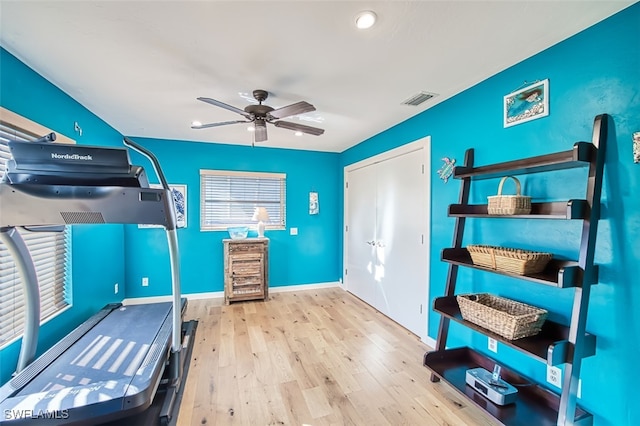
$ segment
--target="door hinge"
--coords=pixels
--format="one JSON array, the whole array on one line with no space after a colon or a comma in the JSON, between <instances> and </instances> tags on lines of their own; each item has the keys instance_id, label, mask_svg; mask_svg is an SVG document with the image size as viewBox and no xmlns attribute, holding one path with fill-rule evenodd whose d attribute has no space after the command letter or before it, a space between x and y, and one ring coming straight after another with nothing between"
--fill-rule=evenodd
<instances>
[{"instance_id":1,"label":"door hinge","mask_svg":"<svg viewBox=\"0 0 640 426\"><path fill-rule=\"evenodd\" d=\"M424 234L422 234L421 237L421 244L425 245L424 244Z\"/></svg>"},{"instance_id":2,"label":"door hinge","mask_svg":"<svg viewBox=\"0 0 640 426\"><path fill-rule=\"evenodd\" d=\"M424 313L423 312L423 306L424 305L420 304L420 314Z\"/></svg>"},{"instance_id":3,"label":"door hinge","mask_svg":"<svg viewBox=\"0 0 640 426\"><path fill-rule=\"evenodd\" d=\"M422 165L422 174L426 173L425 172L425 167L423 163Z\"/></svg>"},{"instance_id":4,"label":"door hinge","mask_svg":"<svg viewBox=\"0 0 640 426\"><path fill-rule=\"evenodd\" d=\"M348 190L348 182L345 182L345 186Z\"/></svg>"},{"instance_id":5,"label":"door hinge","mask_svg":"<svg viewBox=\"0 0 640 426\"><path fill-rule=\"evenodd\" d=\"M349 270L345 269L345 276L348 275L348 271Z\"/></svg>"},{"instance_id":6,"label":"door hinge","mask_svg":"<svg viewBox=\"0 0 640 426\"><path fill-rule=\"evenodd\" d=\"M349 228L348 230L348 225L346 225L345 228L345 232L348 232Z\"/></svg>"}]
</instances>

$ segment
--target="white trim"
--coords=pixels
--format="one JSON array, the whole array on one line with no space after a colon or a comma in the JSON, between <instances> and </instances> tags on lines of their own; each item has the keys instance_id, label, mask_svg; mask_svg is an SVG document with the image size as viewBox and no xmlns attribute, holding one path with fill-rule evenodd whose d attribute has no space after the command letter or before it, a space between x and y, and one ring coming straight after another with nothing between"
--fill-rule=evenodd
<instances>
[{"instance_id":1,"label":"white trim","mask_svg":"<svg viewBox=\"0 0 640 426\"><path fill-rule=\"evenodd\" d=\"M13 126L32 134L36 137L42 136L51 132L52 130L44 126L3 107L0 107L0 121L3 122L9 123ZM56 143L61 143L76 144L75 140L72 139L56 131Z\"/></svg>"},{"instance_id":2,"label":"white trim","mask_svg":"<svg viewBox=\"0 0 640 426\"><path fill-rule=\"evenodd\" d=\"M427 335L423 338L421 338L421 341L431 348L433 348L435 349L437 341Z\"/></svg>"},{"instance_id":3,"label":"white trim","mask_svg":"<svg viewBox=\"0 0 640 426\"><path fill-rule=\"evenodd\" d=\"M374 164L412 152L422 149L428 149L430 146L430 136L426 136L398 147L348 165L344 169L346 178L346 173L366 166Z\"/></svg>"},{"instance_id":4,"label":"white trim","mask_svg":"<svg viewBox=\"0 0 640 426\"><path fill-rule=\"evenodd\" d=\"M289 292L324 288L341 287L340 282L327 282L325 283L318 283L297 285L293 285L273 287L269 287L269 293ZM149 297L127 298L122 301L123 305L134 305L152 303L168 302L172 300L171 295L165 296L153 296ZM180 295L188 300L217 299L224 299L224 291L220 291L216 292L195 293L187 294Z\"/></svg>"},{"instance_id":5,"label":"white trim","mask_svg":"<svg viewBox=\"0 0 640 426\"><path fill-rule=\"evenodd\" d=\"M286 173L259 172L249 171L232 171L212 169L200 169L200 175L225 176L233 176L248 177L263 178L286 179Z\"/></svg>"},{"instance_id":6,"label":"white trim","mask_svg":"<svg viewBox=\"0 0 640 426\"><path fill-rule=\"evenodd\" d=\"M153 303L172 302L172 295L166 295L164 296L138 297L136 298L127 298L122 301L122 305L135 305ZM191 294L184 294L180 295L188 300L215 299L219 298L222 299L224 298L224 294L223 290L218 292L193 293Z\"/></svg>"},{"instance_id":7,"label":"white trim","mask_svg":"<svg viewBox=\"0 0 640 426\"><path fill-rule=\"evenodd\" d=\"M317 289L326 288L341 287L340 283L338 281L334 282L316 283L309 284L293 285L283 286L269 287L269 292L272 293L290 292L297 291Z\"/></svg>"}]
</instances>

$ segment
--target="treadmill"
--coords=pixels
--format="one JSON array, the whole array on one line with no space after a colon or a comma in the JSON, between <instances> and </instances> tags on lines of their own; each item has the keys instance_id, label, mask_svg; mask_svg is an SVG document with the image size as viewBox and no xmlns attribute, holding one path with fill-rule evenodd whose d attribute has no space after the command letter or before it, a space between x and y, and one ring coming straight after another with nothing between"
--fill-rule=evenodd
<instances>
[{"instance_id":1,"label":"treadmill","mask_svg":"<svg viewBox=\"0 0 640 426\"><path fill-rule=\"evenodd\" d=\"M181 389L197 323L181 321L187 300L181 300L177 228L173 197L157 158L151 152L126 137L123 142L149 159L162 185L160 189L150 188L144 168L130 164L128 149L52 144L56 136L52 133L33 142L9 141L12 156L0 185L0 239L8 248L20 273L25 300L25 328L16 373L0 390L0 425L21 425L100 424L135 415L149 409L157 393L164 396L157 424L171 423L176 398ZM172 302L135 305L109 304L35 360L40 314L39 286L31 256L17 228L33 231L62 231L66 225L102 223L162 225L166 231L169 247L172 281Z\"/></svg>"}]
</instances>

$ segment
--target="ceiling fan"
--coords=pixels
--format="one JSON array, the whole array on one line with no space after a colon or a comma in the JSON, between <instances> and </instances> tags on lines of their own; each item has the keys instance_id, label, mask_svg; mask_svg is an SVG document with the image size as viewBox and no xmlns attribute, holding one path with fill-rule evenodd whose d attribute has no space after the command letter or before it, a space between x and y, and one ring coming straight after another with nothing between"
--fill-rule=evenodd
<instances>
[{"instance_id":1,"label":"ceiling fan","mask_svg":"<svg viewBox=\"0 0 640 426\"><path fill-rule=\"evenodd\" d=\"M258 89L253 91L254 98L258 101L257 105L253 104L246 106L243 110L214 99L203 97L198 97L197 100L235 112L245 117L245 120L236 120L205 124L192 125L191 128L196 129L201 129L239 123L254 123L254 142L261 142L267 140L267 131L266 124L269 123L282 128L318 136L324 133L324 129L309 126L287 121L280 121L279 119L301 114L308 112L315 111L315 107L307 102L302 101L276 109L262 103L269 96L267 91Z\"/></svg>"}]
</instances>

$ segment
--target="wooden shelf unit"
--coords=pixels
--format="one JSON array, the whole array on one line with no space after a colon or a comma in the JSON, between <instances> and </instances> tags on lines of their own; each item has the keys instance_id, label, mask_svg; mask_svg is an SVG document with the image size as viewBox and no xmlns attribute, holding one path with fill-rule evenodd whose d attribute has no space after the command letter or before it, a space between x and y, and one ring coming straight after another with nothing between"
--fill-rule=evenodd
<instances>
[{"instance_id":1,"label":"wooden shelf unit","mask_svg":"<svg viewBox=\"0 0 640 426\"><path fill-rule=\"evenodd\" d=\"M518 389L518 398L516 403L500 406L495 404L483 397L472 388L466 384L465 375L467 369L481 367L491 372L496 361L473 350L466 347L427 353L424 358L424 363L432 370L436 377L448 383L477 406L487 412L498 421L505 425L538 426L556 426L561 401L558 395L538 385L532 380L506 367L502 368L501 377ZM585 425L590 424L592 416L579 407L575 407L573 416L575 424Z\"/></svg>"},{"instance_id":2,"label":"wooden shelf unit","mask_svg":"<svg viewBox=\"0 0 640 426\"><path fill-rule=\"evenodd\" d=\"M269 240L265 238L249 238L247 239L224 239L224 282L225 304L235 301L256 300L268 300L268 252Z\"/></svg>"},{"instance_id":3,"label":"wooden shelf unit","mask_svg":"<svg viewBox=\"0 0 640 426\"><path fill-rule=\"evenodd\" d=\"M441 315L435 351L425 353L424 365L432 370L432 381L444 380L504 425L592 425L593 416L576 405L576 399L582 359L594 355L596 350L596 337L585 331L591 285L598 283L598 267L594 265L595 243L600 212L600 202L609 118L605 113L594 118L592 142L577 142L571 150L479 167L473 167L474 155L473 149L466 150L464 166L454 168L454 177L462 180L458 203L449 207L449 216L456 218L452 248L444 248L441 259L449 265L444 297L435 298L433 309ZM457 273L460 266L511 277L557 288L561 291L573 291L573 302L569 326L547 320L538 335L515 340L508 340L462 318L455 296ZM582 229L579 258L575 261L553 258L543 272L523 276L474 265L468 252L462 245L466 218L505 218L526 220L547 219L582 220ZM466 369L480 367L492 371L496 361L469 348L446 349L449 325L452 320L494 339L550 366L565 364L561 395L548 390L519 374L513 369L503 366L502 373L505 380L518 388L518 397L515 403L503 406L493 404L465 383ZM486 205L468 205L471 182L476 180L502 177L506 175L532 174L579 167L588 167L585 198L560 202L533 203L531 213L526 215L502 216L489 215Z\"/></svg>"}]
</instances>

